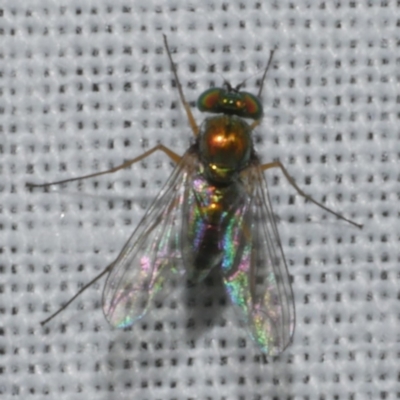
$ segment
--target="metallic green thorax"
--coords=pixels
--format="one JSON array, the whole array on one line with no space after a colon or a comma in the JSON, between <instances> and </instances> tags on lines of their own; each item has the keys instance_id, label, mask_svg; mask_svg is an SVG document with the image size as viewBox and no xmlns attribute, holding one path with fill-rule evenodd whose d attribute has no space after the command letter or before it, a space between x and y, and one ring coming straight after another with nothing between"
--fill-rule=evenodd
<instances>
[{"instance_id":1,"label":"metallic green thorax","mask_svg":"<svg viewBox=\"0 0 400 400\"><path fill-rule=\"evenodd\" d=\"M249 162L252 148L251 133L250 125L244 120L234 115L222 115L208 118L204 121L201 127L199 137L199 152L206 174L211 181L218 183L227 183L231 182L235 175L247 166Z\"/></svg>"}]
</instances>

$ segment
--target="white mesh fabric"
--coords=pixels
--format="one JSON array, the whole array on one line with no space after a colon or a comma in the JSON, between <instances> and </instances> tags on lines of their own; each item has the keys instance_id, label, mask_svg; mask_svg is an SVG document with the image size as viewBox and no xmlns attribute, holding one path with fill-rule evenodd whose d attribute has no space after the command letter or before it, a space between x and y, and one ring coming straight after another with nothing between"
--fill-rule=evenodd
<instances>
[{"instance_id":1,"label":"white mesh fabric","mask_svg":"<svg viewBox=\"0 0 400 400\"><path fill-rule=\"evenodd\" d=\"M151 1L11 1L0 5L1 245L0 398L5 399L280 399L399 399L398 290L399 187L397 170L399 157L398 50L400 5L394 1L235 1L223 2ZM73 305L43 328L38 324L113 260L173 168L165 155L159 153L123 172L48 190L26 190L26 182L47 182L101 171L139 154L160 142L182 155L190 143L191 132L177 93L162 40L162 33L167 34L186 96L192 103L203 90L226 79L235 85L248 77L245 90L257 92L256 82L272 48L278 47L263 95L265 118L255 134L256 148L264 162L279 158L306 193L365 226L361 231L301 199L278 171L268 171L268 179L283 246L293 282L297 321L293 344L279 358L267 360L249 340L217 286L202 294L206 301L181 301L183 288L171 290L171 296L128 332L110 329L100 308L103 280L87 290ZM206 116L194 111L198 122Z\"/></svg>"}]
</instances>

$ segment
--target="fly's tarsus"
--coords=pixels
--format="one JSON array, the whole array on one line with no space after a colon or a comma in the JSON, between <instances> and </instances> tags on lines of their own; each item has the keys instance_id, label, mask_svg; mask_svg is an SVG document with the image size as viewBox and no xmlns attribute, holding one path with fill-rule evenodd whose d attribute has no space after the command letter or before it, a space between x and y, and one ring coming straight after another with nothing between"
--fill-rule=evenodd
<instances>
[{"instance_id":1,"label":"fly's tarsus","mask_svg":"<svg viewBox=\"0 0 400 400\"><path fill-rule=\"evenodd\" d=\"M44 187L48 187L54 185L59 185L82 180L89 179L108 174L114 173L120 170L128 168L132 165L136 163L141 161L156 151L163 151L170 159L176 163L182 158L172 150L162 144L158 144L158 145L140 155L139 156L127 161L116 167L103 171L82 176L72 178L68 178L63 180L52 182L40 184L26 183L26 186L30 189Z\"/></svg>"},{"instance_id":2,"label":"fly's tarsus","mask_svg":"<svg viewBox=\"0 0 400 400\"><path fill-rule=\"evenodd\" d=\"M280 161L276 161L274 162L265 164L260 167L264 171L268 169L276 168L280 169L291 186L296 190L298 194L314 204L319 207L340 219L362 230L363 225L349 219L329 208L325 206L321 203L317 201L312 197L308 195L297 185L292 177Z\"/></svg>"},{"instance_id":3,"label":"fly's tarsus","mask_svg":"<svg viewBox=\"0 0 400 400\"><path fill-rule=\"evenodd\" d=\"M49 317L39 323L43 326L49 322L53 319L64 310L77 298L92 285L102 277L106 274L110 272L113 267L114 263L113 263L108 266L105 269L89 282L85 285L72 297L55 312L49 316Z\"/></svg>"}]
</instances>

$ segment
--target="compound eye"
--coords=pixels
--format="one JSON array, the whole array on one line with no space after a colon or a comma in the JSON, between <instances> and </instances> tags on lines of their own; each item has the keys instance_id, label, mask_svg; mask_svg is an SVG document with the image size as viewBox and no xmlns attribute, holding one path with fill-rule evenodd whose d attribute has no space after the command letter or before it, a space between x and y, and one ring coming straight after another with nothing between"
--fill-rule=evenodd
<instances>
[{"instance_id":1,"label":"compound eye","mask_svg":"<svg viewBox=\"0 0 400 400\"><path fill-rule=\"evenodd\" d=\"M220 103L221 99L221 97L224 91L222 89L218 88L212 88L202 93L199 97L197 102L197 106L200 111L205 112L219 112L218 107Z\"/></svg>"},{"instance_id":2,"label":"compound eye","mask_svg":"<svg viewBox=\"0 0 400 400\"><path fill-rule=\"evenodd\" d=\"M243 114L242 116L246 118L251 118L257 120L261 118L263 114L263 109L260 100L255 96L249 93L245 92L241 92L241 93L243 97L244 107Z\"/></svg>"}]
</instances>

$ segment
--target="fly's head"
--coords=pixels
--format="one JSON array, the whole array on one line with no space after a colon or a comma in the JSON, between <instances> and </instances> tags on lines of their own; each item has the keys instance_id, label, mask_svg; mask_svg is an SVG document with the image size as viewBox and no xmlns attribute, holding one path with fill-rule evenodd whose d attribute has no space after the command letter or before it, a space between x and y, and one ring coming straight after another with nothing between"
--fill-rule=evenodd
<instances>
[{"instance_id":1,"label":"fly's head","mask_svg":"<svg viewBox=\"0 0 400 400\"><path fill-rule=\"evenodd\" d=\"M229 83L226 83L224 88L212 88L207 90L201 94L197 101L197 106L200 111L205 112L215 113L229 115L235 115L239 117L257 120L262 119L263 111L262 105L258 97L250 93L244 91L240 91L240 85L234 89Z\"/></svg>"}]
</instances>

